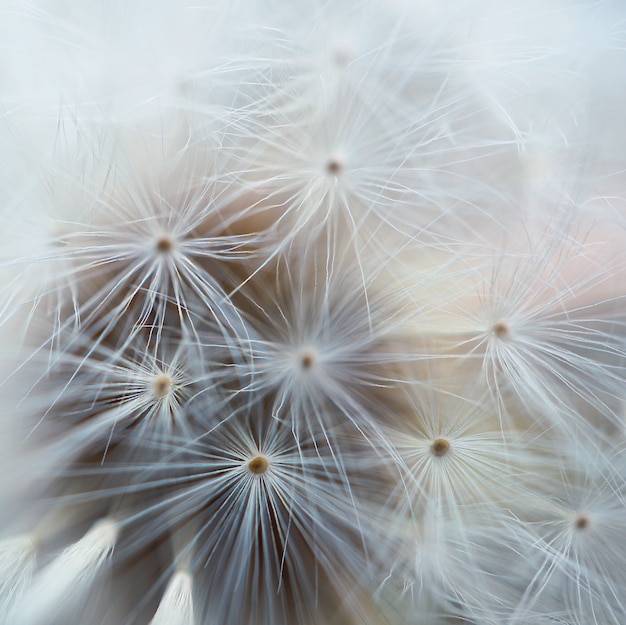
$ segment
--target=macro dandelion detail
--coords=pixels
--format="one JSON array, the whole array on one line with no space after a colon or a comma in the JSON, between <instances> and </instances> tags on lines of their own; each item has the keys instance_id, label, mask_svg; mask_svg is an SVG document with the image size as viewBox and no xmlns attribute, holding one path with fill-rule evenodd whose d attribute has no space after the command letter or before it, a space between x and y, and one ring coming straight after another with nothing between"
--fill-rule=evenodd
<instances>
[{"instance_id":1,"label":"macro dandelion detail","mask_svg":"<svg viewBox=\"0 0 626 625\"><path fill-rule=\"evenodd\" d=\"M625 180L626 8L611 0L460 0L208 1L0 0L0 398L0 625L624 625L626 618L626 193Z\"/></svg>"}]
</instances>

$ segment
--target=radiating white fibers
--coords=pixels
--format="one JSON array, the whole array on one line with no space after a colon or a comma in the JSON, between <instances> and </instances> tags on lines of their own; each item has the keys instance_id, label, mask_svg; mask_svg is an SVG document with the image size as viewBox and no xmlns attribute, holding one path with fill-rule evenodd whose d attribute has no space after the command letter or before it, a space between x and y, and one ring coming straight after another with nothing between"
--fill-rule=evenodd
<instances>
[{"instance_id":1,"label":"radiating white fibers","mask_svg":"<svg viewBox=\"0 0 626 625\"><path fill-rule=\"evenodd\" d=\"M626 621L626 121L626 2L607 0L0 0L0 598L0 625L624 625Z\"/></svg>"}]
</instances>

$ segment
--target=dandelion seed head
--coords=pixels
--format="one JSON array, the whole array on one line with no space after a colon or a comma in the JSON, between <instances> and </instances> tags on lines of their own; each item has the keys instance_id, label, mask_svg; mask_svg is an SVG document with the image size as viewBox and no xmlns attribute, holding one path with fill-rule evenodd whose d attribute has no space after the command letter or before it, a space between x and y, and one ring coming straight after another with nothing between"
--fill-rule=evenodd
<instances>
[{"instance_id":1,"label":"dandelion seed head","mask_svg":"<svg viewBox=\"0 0 626 625\"><path fill-rule=\"evenodd\" d=\"M175 240L171 235L167 234L163 234L157 238L155 246L158 253L165 255L171 253L175 246Z\"/></svg>"},{"instance_id":2,"label":"dandelion seed head","mask_svg":"<svg viewBox=\"0 0 626 625\"><path fill-rule=\"evenodd\" d=\"M296 352L296 361L301 372L309 372L315 368L319 361L319 354L313 347L305 347Z\"/></svg>"},{"instance_id":3,"label":"dandelion seed head","mask_svg":"<svg viewBox=\"0 0 626 625\"><path fill-rule=\"evenodd\" d=\"M167 396L173 391L174 387L174 381L172 377L164 373L163 373L156 376L152 381L152 387L155 398L161 399Z\"/></svg>"},{"instance_id":4,"label":"dandelion seed head","mask_svg":"<svg viewBox=\"0 0 626 625\"><path fill-rule=\"evenodd\" d=\"M326 166L326 170L330 176L337 176L343 172L345 167L345 163L343 158L337 155L332 155L327 161Z\"/></svg>"},{"instance_id":5,"label":"dandelion seed head","mask_svg":"<svg viewBox=\"0 0 626 625\"><path fill-rule=\"evenodd\" d=\"M0 581L0 622L23 625L78 623L174 625L444 623L615 625L626 622L624 420L626 368L623 217L624 156L613 123L623 111L620 82L626 22L617 2L536 0L513 12L498 3L364 0L201 2L183 8L178 0L75 3L9 0L0 33L15 62L0 61L9 81L0 101L0 152L12 155L0 178L2 217L0 327L2 474L17 477L0 494ZM143 15L145 36L135 36Z\"/></svg>"},{"instance_id":6,"label":"dandelion seed head","mask_svg":"<svg viewBox=\"0 0 626 625\"><path fill-rule=\"evenodd\" d=\"M437 457L441 457L445 455L449 452L451 446L449 441L444 438L437 438L432 442L430 449L432 454Z\"/></svg>"},{"instance_id":7,"label":"dandelion seed head","mask_svg":"<svg viewBox=\"0 0 626 625\"><path fill-rule=\"evenodd\" d=\"M495 336L500 339L506 339L510 338L511 334L511 329L508 323L501 321L494 323L492 331Z\"/></svg>"},{"instance_id":8,"label":"dandelion seed head","mask_svg":"<svg viewBox=\"0 0 626 625\"><path fill-rule=\"evenodd\" d=\"M591 525L591 520L590 516L586 513L581 513L577 515L574 521L574 526L577 531L581 531L589 529L590 523Z\"/></svg>"},{"instance_id":9,"label":"dandelion seed head","mask_svg":"<svg viewBox=\"0 0 626 625\"><path fill-rule=\"evenodd\" d=\"M264 455L258 455L250 460L247 464L249 471L256 476L260 476L265 473L266 473L269 468L270 464L269 460Z\"/></svg>"}]
</instances>

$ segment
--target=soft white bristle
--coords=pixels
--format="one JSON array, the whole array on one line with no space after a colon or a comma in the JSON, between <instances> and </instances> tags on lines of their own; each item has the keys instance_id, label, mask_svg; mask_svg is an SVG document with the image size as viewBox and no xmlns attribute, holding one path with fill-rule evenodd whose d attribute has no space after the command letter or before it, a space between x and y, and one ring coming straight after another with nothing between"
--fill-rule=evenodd
<instances>
[{"instance_id":1,"label":"soft white bristle","mask_svg":"<svg viewBox=\"0 0 626 625\"><path fill-rule=\"evenodd\" d=\"M192 594L193 579L191 575L184 571L178 571L172 577L165 591L158 608L150 624L151 625L194 625L195 621L194 616Z\"/></svg>"},{"instance_id":2,"label":"soft white bristle","mask_svg":"<svg viewBox=\"0 0 626 625\"><path fill-rule=\"evenodd\" d=\"M0 541L0 615L4 614L19 596L30 581L35 564L36 551L35 542L29 534L7 537Z\"/></svg>"},{"instance_id":3,"label":"soft white bristle","mask_svg":"<svg viewBox=\"0 0 626 625\"><path fill-rule=\"evenodd\" d=\"M94 524L90 530L78 541L70 546L47 566L34 576L31 586L25 591L20 601L15 604L15 616L19 615L19 624L24 625L48 625L68 612L78 609L81 603L86 602L90 590L106 566L114 548L118 533L118 525L112 519L103 519Z\"/></svg>"}]
</instances>

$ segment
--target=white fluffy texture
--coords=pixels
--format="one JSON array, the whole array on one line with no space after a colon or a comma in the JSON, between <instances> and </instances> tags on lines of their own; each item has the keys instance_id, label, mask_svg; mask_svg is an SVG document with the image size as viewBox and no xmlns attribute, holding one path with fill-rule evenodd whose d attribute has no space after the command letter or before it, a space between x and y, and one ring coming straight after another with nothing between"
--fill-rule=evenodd
<instances>
[{"instance_id":1,"label":"white fluffy texture","mask_svg":"<svg viewBox=\"0 0 626 625\"><path fill-rule=\"evenodd\" d=\"M9 617L22 625L47 625L61 619L65 621L83 604L87 603L94 584L103 581L101 577L113 551L118 536L118 526L113 520L105 519L98 522L77 542L69 547L33 577L32 583L15 606Z\"/></svg>"},{"instance_id":2,"label":"white fluffy texture","mask_svg":"<svg viewBox=\"0 0 626 625\"><path fill-rule=\"evenodd\" d=\"M33 537L26 535L22 535L0 539L0 617L5 615L14 602L19 599L20 595L28 585L35 567L36 555L36 549Z\"/></svg>"},{"instance_id":3,"label":"white fluffy texture","mask_svg":"<svg viewBox=\"0 0 626 625\"><path fill-rule=\"evenodd\" d=\"M626 3L613 0L0 0L0 402L0 536L0 578L3 625L423 625L623 625L626 621L626 471L626 149ZM103 601L110 582L115 602ZM36 556L28 535L38 536Z\"/></svg>"},{"instance_id":4,"label":"white fluffy texture","mask_svg":"<svg viewBox=\"0 0 626 625\"><path fill-rule=\"evenodd\" d=\"M191 575L184 571L178 571L173 575L166 588L153 619L150 621L150 625L195 625L192 594L193 584L193 579Z\"/></svg>"}]
</instances>

